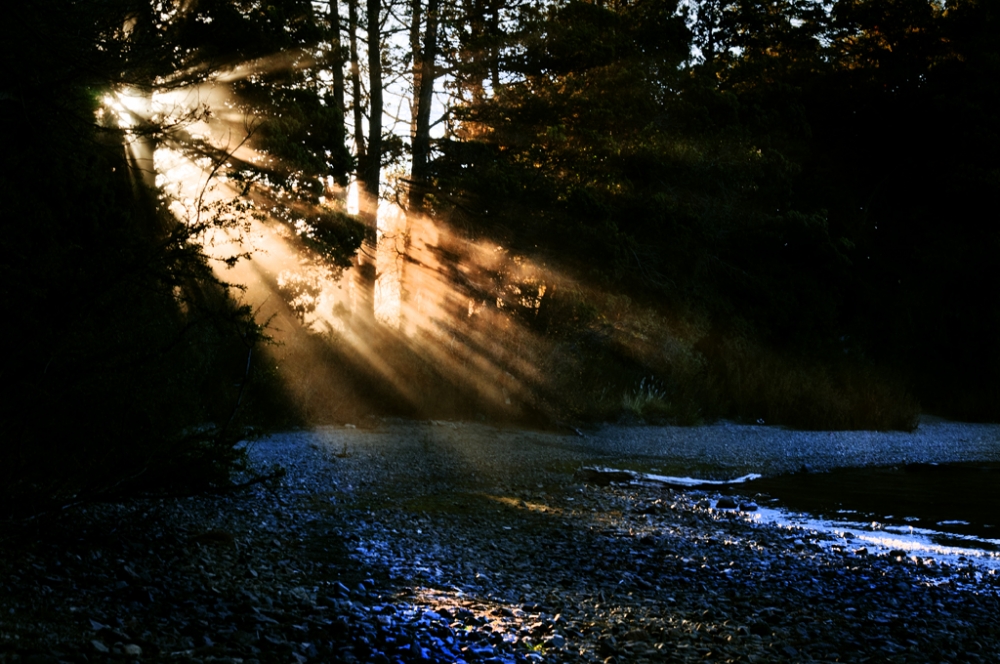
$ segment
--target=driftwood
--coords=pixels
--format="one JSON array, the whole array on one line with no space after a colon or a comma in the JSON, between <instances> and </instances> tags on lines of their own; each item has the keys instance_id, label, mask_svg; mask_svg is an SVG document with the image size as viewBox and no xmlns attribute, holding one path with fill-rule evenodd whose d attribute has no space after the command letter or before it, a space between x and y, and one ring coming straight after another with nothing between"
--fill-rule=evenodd
<instances>
[{"instance_id":1,"label":"driftwood","mask_svg":"<svg viewBox=\"0 0 1000 664\"><path fill-rule=\"evenodd\" d=\"M679 488L704 488L738 484L760 478L760 474L750 474L729 480L709 480L696 478L667 476L601 467L584 467L575 472L576 479L601 486L606 486L612 483L650 483Z\"/></svg>"}]
</instances>

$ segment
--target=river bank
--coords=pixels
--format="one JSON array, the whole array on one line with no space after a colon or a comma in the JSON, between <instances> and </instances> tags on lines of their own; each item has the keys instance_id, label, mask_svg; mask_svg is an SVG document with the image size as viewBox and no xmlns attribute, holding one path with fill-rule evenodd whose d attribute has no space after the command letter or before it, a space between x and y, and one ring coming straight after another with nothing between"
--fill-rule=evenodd
<instances>
[{"instance_id":1,"label":"river bank","mask_svg":"<svg viewBox=\"0 0 1000 664\"><path fill-rule=\"evenodd\" d=\"M362 662L623 662L990 661L1000 647L998 579L970 564L952 564L874 551L802 530L754 524L748 514L718 509L712 494L651 486L586 484L574 472L583 464L620 465L722 478L746 472L832 468L854 458L873 464L996 459L997 427L931 422L913 434L800 432L725 424L693 429L611 427L565 435L450 423L383 422L373 429L331 427L274 435L250 445L251 458L263 467L277 462L289 470L278 488L258 488L240 495L99 507L51 524L34 538L6 545L0 563L0 662L166 661L239 662L357 661Z\"/></svg>"}]
</instances>

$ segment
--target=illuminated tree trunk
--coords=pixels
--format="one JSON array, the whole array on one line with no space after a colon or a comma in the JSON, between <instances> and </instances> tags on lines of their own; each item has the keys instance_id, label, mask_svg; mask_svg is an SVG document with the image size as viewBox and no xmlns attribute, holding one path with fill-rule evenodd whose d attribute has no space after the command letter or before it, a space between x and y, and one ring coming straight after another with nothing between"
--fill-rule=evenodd
<instances>
[{"instance_id":1,"label":"illuminated tree trunk","mask_svg":"<svg viewBox=\"0 0 1000 664\"><path fill-rule=\"evenodd\" d=\"M351 76L354 98L355 141L358 163L357 181L359 186L359 214L365 226L365 238L357 257L357 270L355 312L355 323L361 328L373 326L375 321L375 289L377 278L377 225L382 146L383 89L381 54L381 0L366 0L368 85L368 139L366 147L363 126L364 120L361 105L362 95L357 42L358 14L357 0L349 0L349 11L351 58Z\"/></svg>"},{"instance_id":2,"label":"illuminated tree trunk","mask_svg":"<svg viewBox=\"0 0 1000 664\"><path fill-rule=\"evenodd\" d=\"M349 75L353 100L352 108L355 154L357 162L356 180L359 186L359 213L363 219L367 211L366 196L362 179L367 157L362 100L363 94L361 83L358 37L359 23L358 0L348 0ZM356 326L374 323L374 261L376 256L372 251L367 236L355 258L355 295L353 307L353 318Z\"/></svg>"},{"instance_id":3,"label":"illuminated tree trunk","mask_svg":"<svg viewBox=\"0 0 1000 664\"><path fill-rule=\"evenodd\" d=\"M427 0L426 23L424 23L423 0L413 0L412 5L410 37L411 41L413 90L411 118L411 135L412 157L407 200L408 215L400 267L400 329L406 330L411 317L413 284L410 252L414 233L420 232L420 223L415 220L422 215L424 208L424 196L427 190L429 177L431 109L435 84L437 76L436 61L438 49L439 0Z\"/></svg>"}]
</instances>

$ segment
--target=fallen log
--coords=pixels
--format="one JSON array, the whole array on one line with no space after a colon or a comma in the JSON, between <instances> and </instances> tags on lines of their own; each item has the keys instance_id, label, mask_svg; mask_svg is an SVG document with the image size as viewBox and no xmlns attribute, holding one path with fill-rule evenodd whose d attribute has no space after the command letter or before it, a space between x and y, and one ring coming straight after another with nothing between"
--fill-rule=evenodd
<instances>
[{"instance_id":1,"label":"fallen log","mask_svg":"<svg viewBox=\"0 0 1000 664\"><path fill-rule=\"evenodd\" d=\"M628 483L637 482L661 484L667 486L681 488L703 488L745 483L763 477L759 474L753 473L729 480L713 480L685 477L668 476L602 467L584 467L575 472L576 479L601 486L607 486L613 482L618 483Z\"/></svg>"}]
</instances>

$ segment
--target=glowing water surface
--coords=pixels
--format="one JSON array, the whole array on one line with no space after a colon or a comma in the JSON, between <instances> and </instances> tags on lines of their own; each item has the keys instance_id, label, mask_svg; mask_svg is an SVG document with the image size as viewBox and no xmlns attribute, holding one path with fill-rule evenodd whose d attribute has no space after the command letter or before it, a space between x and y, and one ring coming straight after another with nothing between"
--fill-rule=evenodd
<instances>
[{"instance_id":1,"label":"glowing water surface","mask_svg":"<svg viewBox=\"0 0 1000 664\"><path fill-rule=\"evenodd\" d=\"M974 565L989 574L1000 573L1000 498L996 492L1000 476L1000 463L957 463L953 464L919 464L874 468L839 469L822 473L806 472L758 480L738 489L743 495L755 490L760 508L750 517L762 523L800 527L830 536L823 545L840 548L848 554L865 547L871 552L901 551L911 559L956 567Z\"/></svg>"}]
</instances>

